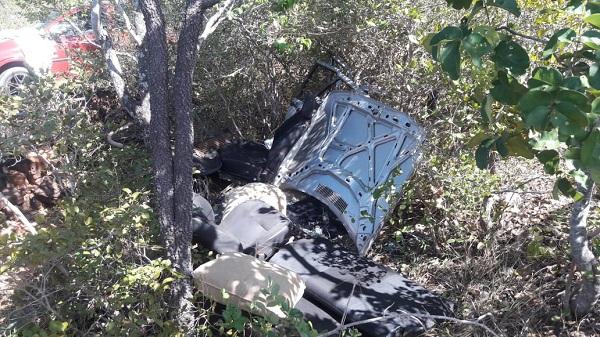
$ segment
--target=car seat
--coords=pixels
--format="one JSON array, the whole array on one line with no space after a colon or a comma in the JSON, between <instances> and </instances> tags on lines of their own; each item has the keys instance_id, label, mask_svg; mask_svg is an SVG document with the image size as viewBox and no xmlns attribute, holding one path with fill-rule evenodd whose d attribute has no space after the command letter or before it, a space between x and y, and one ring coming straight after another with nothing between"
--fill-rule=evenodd
<instances>
[{"instance_id":1,"label":"car seat","mask_svg":"<svg viewBox=\"0 0 600 337\"><path fill-rule=\"evenodd\" d=\"M207 202L203 208L203 212L197 211L192 219L193 235L193 240L206 248L220 253L233 252L241 252L264 259L271 256L276 246L282 243L289 229L289 220L273 207L259 200L248 200L238 205L227 214L218 225L206 213L213 212Z\"/></svg>"}]
</instances>

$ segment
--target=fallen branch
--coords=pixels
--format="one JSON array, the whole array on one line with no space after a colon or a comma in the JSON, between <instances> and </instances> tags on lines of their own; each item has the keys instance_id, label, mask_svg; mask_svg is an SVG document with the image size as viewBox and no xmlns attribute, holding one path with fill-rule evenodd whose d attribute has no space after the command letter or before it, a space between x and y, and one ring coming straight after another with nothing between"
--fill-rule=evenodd
<instances>
[{"instance_id":1,"label":"fallen branch","mask_svg":"<svg viewBox=\"0 0 600 337\"><path fill-rule=\"evenodd\" d=\"M4 203L6 206L18 219L31 234L37 234L37 230L35 228L24 215L18 207L8 200L2 192L0 192L0 202Z\"/></svg>"},{"instance_id":2,"label":"fallen branch","mask_svg":"<svg viewBox=\"0 0 600 337\"><path fill-rule=\"evenodd\" d=\"M332 336L346 329L360 325L370 323L376 322L381 320L388 319L394 317L402 317L425 318L440 320L450 321L456 323L474 326L478 327L483 329L491 335L495 337L499 337L501 336L485 325L478 322L474 320L467 320L459 319L452 317L436 315L425 314L407 313L393 313L395 314L385 315L378 317L362 320L346 324L342 324L335 329L323 334L317 336L322 337Z\"/></svg>"},{"instance_id":3,"label":"fallen branch","mask_svg":"<svg viewBox=\"0 0 600 337\"><path fill-rule=\"evenodd\" d=\"M118 132L122 131L130 127L132 123L130 122L129 122L124 125L120 127L116 130L110 131L106 136L107 142L112 146L119 148L123 148L124 146L123 144L114 140L113 139L114 134Z\"/></svg>"}]
</instances>

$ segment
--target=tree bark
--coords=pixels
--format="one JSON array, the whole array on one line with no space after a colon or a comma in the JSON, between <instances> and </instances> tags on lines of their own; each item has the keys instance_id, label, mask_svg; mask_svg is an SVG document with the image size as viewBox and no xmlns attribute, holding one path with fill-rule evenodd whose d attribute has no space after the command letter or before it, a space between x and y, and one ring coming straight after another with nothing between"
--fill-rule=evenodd
<instances>
[{"instance_id":1,"label":"tree bark","mask_svg":"<svg viewBox=\"0 0 600 337\"><path fill-rule=\"evenodd\" d=\"M166 246L168 255L173 259L183 275L190 276L192 271L191 258L191 243L192 233L191 220L192 198L192 163L193 141L194 137L192 123L192 101L191 97L194 71L197 59L197 53L196 46L202 25L203 11L202 0L189 0L187 4L184 18L177 45L177 56L172 88L173 92L174 124L174 136L175 140L174 161L178 164L174 166L174 221L176 225L174 233L175 244ZM181 279L172 285L174 305L178 308L180 324L189 328L193 326L192 286L189 279Z\"/></svg>"},{"instance_id":2,"label":"tree bark","mask_svg":"<svg viewBox=\"0 0 600 337\"><path fill-rule=\"evenodd\" d=\"M590 312L595 303L600 299L600 273L598 269L598 261L590 247L588 238L587 227L587 219L591 207L594 190L594 181L588 176L588 183L584 186L580 186L580 190L584 192L584 198L573 205L570 221L570 240L572 259L577 268L582 274L579 283L570 300L570 305L571 313L574 317L579 318Z\"/></svg>"},{"instance_id":3,"label":"tree bark","mask_svg":"<svg viewBox=\"0 0 600 337\"><path fill-rule=\"evenodd\" d=\"M167 257L171 262L174 269L184 277L172 282L169 303L173 319L177 321L182 332L187 335L193 335L194 322L191 275L192 271L191 252L192 229L191 222L192 196L192 156L193 150L192 97L193 75L197 60L198 45L221 23L224 14L235 1L231 0L212 17L202 33L205 10L217 4L219 0L187 0L186 6L177 45L177 55L174 75L169 84L168 51L166 32L166 25L159 0L139 0L141 15L134 16L135 33L130 22L126 25L132 35L145 37L138 45L141 51L138 56L139 86L142 100L135 104L135 116L137 120L147 121L147 144L150 150L153 164L156 207L156 213L159 221L161 239ZM120 97L125 93L124 84L117 78L112 78ZM172 136L169 114L171 107L174 113ZM98 26L97 31L102 33L102 27ZM175 140L172 152L171 139ZM98 9L98 0L94 0ZM107 66L111 66L107 58Z\"/></svg>"}]
</instances>

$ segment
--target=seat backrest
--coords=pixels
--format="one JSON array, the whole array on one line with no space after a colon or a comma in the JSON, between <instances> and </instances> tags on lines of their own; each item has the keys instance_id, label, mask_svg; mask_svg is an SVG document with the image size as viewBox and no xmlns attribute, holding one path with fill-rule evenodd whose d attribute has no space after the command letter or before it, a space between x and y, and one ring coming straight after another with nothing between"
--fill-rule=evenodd
<instances>
[{"instance_id":1,"label":"seat backrest","mask_svg":"<svg viewBox=\"0 0 600 337\"><path fill-rule=\"evenodd\" d=\"M407 181L413 172L419 148L423 138L423 130L407 115L391 108L367 96L347 91L337 91L329 94L312 117L310 126L285 157L275 178L275 184L284 189L293 189L309 194L328 206L344 225L360 253L366 254L379 231L389 210L393 205L402 189L402 185Z\"/></svg>"}]
</instances>

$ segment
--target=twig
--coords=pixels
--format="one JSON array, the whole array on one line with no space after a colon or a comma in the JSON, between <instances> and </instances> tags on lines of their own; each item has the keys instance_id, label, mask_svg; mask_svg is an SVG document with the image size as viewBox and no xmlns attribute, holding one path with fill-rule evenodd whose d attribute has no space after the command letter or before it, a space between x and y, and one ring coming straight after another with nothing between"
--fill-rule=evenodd
<instances>
[{"instance_id":1,"label":"twig","mask_svg":"<svg viewBox=\"0 0 600 337\"><path fill-rule=\"evenodd\" d=\"M348 297L347 303L340 323L341 323L342 327L344 325L346 320L347 314L349 307L350 302L354 293L357 282L356 279L353 283L353 284L350 295Z\"/></svg>"},{"instance_id":2,"label":"twig","mask_svg":"<svg viewBox=\"0 0 600 337\"><path fill-rule=\"evenodd\" d=\"M137 34L134 30L130 20L123 7L120 0L114 0L115 3L120 13L124 20L125 26L127 30L136 42L137 46L141 46L142 42L142 37Z\"/></svg>"},{"instance_id":3,"label":"twig","mask_svg":"<svg viewBox=\"0 0 600 337\"><path fill-rule=\"evenodd\" d=\"M209 18L204 27L204 29L199 38L197 46L198 50L200 49L202 45L209 35L213 33L219 25L224 19L226 14L235 4L238 0L227 0L219 10ZM207 8L206 7L210 1L205 2L202 7ZM216 0L215 4L219 2Z\"/></svg>"},{"instance_id":4,"label":"twig","mask_svg":"<svg viewBox=\"0 0 600 337\"><path fill-rule=\"evenodd\" d=\"M37 234L37 230L35 228L24 215L18 207L8 200L2 192L0 192L0 202L4 203L9 209L19 220L24 226L31 234L35 235Z\"/></svg>"},{"instance_id":5,"label":"twig","mask_svg":"<svg viewBox=\"0 0 600 337\"><path fill-rule=\"evenodd\" d=\"M537 42L546 44L549 41L545 39L541 39L536 37L523 34L516 31L506 26L502 26L497 28L496 27L496 31L503 30L505 30L514 35L524 38L532 40Z\"/></svg>"},{"instance_id":6,"label":"twig","mask_svg":"<svg viewBox=\"0 0 600 337\"><path fill-rule=\"evenodd\" d=\"M95 42L90 39L81 29L70 20L67 18L65 18L65 21L71 25L87 42L94 46L98 48L101 48L101 46Z\"/></svg>"},{"instance_id":7,"label":"twig","mask_svg":"<svg viewBox=\"0 0 600 337\"><path fill-rule=\"evenodd\" d=\"M401 312L403 313L396 313L368 319L358 321L347 324L340 325L339 327L333 330L323 334L322 334L317 337L324 337L331 336L343 330L356 326L369 323L375 322L393 317L404 316L408 317L421 318L427 318L432 319L449 321L461 324L469 325L478 327L483 329L490 334L495 337L499 337L501 336L485 325L480 323L476 321L459 319L452 317L438 315L407 313Z\"/></svg>"},{"instance_id":8,"label":"twig","mask_svg":"<svg viewBox=\"0 0 600 337\"><path fill-rule=\"evenodd\" d=\"M123 144L112 139L113 135L116 133L126 129L130 127L132 123L130 122L128 122L128 123L120 127L116 130L112 131L109 132L106 137L107 141L109 144L118 148L123 148L124 146Z\"/></svg>"},{"instance_id":9,"label":"twig","mask_svg":"<svg viewBox=\"0 0 600 337\"><path fill-rule=\"evenodd\" d=\"M595 238L595 237L600 235L600 228L596 228L595 230L590 230L590 232L588 234L588 239L592 239Z\"/></svg>"},{"instance_id":10,"label":"twig","mask_svg":"<svg viewBox=\"0 0 600 337\"><path fill-rule=\"evenodd\" d=\"M575 265L572 261L570 264L569 273L566 280L565 291L563 301L563 311L567 314L570 310L570 303L572 292L572 281L574 276L575 270Z\"/></svg>"}]
</instances>

